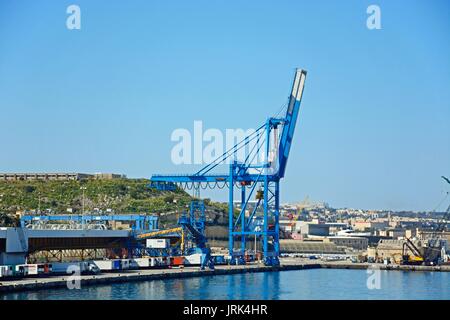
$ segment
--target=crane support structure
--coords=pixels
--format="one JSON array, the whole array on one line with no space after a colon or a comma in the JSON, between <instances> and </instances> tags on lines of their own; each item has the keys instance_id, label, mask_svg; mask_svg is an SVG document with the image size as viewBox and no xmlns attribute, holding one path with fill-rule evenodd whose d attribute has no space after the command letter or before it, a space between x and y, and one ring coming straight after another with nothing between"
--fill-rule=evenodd
<instances>
[{"instance_id":1,"label":"crane support structure","mask_svg":"<svg viewBox=\"0 0 450 320\"><path fill-rule=\"evenodd\" d=\"M450 218L450 204L444 213L443 217L438 222L436 227L431 234L427 246L423 249L423 255L408 237L403 244L402 264L411 264L438 265L441 261L445 259L442 252L445 254L445 250L443 242L443 234L446 230L446 227ZM407 254L407 248L415 255L412 257ZM450 179L443 176L442 177L445 181L450 184Z\"/></svg>"},{"instance_id":2,"label":"crane support structure","mask_svg":"<svg viewBox=\"0 0 450 320\"><path fill-rule=\"evenodd\" d=\"M450 219L450 204L444 213L443 217L438 222L438 224L432 235L426 248L424 253L425 259L425 264L437 264L440 254L441 254L443 233L446 229L447 224ZM450 185L450 179L446 178L445 176L441 176L442 179Z\"/></svg>"},{"instance_id":3,"label":"crane support structure","mask_svg":"<svg viewBox=\"0 0 450 320\"><path fill-rule=\"evenodd\" d=\"M279 265L279 228L280 180L284 177L298 117L306 78L306 70L296 69L292 86L284 117L271 117L257 129L213 161L194 174L180 175L155 175L151 177L152 185L164 189L167 184L171 185L175 184L190 190L197 190L216 187L223 188L228 185L229 191L229 253L231 257L231 263L244 263L245 259L246 241L250 236L262 240L262 248L265 265L275 266ZM222 165L228 165L228 174L213 172ZM240 190L240 209L235 206L235 193ZM250 150L242 159L238 159L238 153L244 150ZM255 205L252 200L254 196L258 200Z\"/></svg>"}]
</instances>

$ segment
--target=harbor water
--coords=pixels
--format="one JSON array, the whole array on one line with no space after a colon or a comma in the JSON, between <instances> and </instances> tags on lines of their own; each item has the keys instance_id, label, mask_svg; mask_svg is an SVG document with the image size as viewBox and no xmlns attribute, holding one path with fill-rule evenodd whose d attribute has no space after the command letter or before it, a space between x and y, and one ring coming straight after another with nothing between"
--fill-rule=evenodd
<instances>
[{"instance_id":1,"label":"harbor water","mask_svg":"<svg viewBox=\"0 0 450 320\"><path fill-rule=\"evenodd\" d=\"M450 299L450 272L427 272L379 271L334 269L313 269L306 270L210 276L203 277L132 282L97 286L86 286L79 289L56 289L0 294L0 300L30 300L37 299L41 300L76 299L84 300L147 299L157 300L162 299L213 299L261 299L266 300L289 299L321 299L396 300L406 299L435 300Z\"/></svg>"}]
</instances>

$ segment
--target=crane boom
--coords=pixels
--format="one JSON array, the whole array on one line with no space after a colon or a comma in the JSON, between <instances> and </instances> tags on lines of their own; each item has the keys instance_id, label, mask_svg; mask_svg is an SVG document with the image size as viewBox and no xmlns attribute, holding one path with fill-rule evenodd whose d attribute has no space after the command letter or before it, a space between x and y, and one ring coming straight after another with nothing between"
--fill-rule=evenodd
<instances>
[{"instance_id":1,"label":"crane boom","mask_svg":"<svg viewBox=\"0 0 450 320\"><path fill-rule=\"evenodd\" d=\"M278 174L280 178L284 177L285 171L295 129L300 107L307 71L300 69L296 69L295 77L294 80L289 100L287 111L285 116L283 129L279 146L279 172Z\"/></svg>"}]
</instances>

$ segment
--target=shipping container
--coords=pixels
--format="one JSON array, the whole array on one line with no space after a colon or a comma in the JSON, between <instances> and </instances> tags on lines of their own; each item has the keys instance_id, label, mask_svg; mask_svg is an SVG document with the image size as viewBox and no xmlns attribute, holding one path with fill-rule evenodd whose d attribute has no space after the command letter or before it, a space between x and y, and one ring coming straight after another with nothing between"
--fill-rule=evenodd
<instances>
[{"instance_id":1,"label":"shipping container","mask_svg":"<svg viewBox=\"0 0 450 320\"><path fill-rule=\"evenodd\" d=\"M20 265L15 265L15 274L16 276L20 276L37 275L37 265L19 264ZM30 273L31 270L31 275Z\"/></svg>"},{"instance_id":2,"label":"shipping container","mask_svg":"<svg viewBox=\"0 0 450 320\"><path fill-rule=\"evenodd\" d=\"M25 265L27 266L27 275L38 275L38 265L36 264L29 264Z\"/></svg>"},{"instance_id":3,"label":"shipping container","mask_svg":"<svg viewBox=\"0 0 450 320\"><path fill-rule=\"evenodd\" d=\"M165 267L165 266L169 266L170 264L170 258L166 257L157 257L156 259L155 257L156 266Z\"/></svg>"},{"instance_id":4,"label":"shipping container","mask_svg":"<svg viewBox=\"0 0 450 320\"><path fill-rule=\"evenodd\" d=\"M171 260L171 264L169 265L175 266L179 266L184 265L185 259L184 257L180 256L175 256L177 257L172 257Z\"/></svg>"},{"instance_id":5,"label":"shipping container","mask_svg":"<svg viewBox=\"0 0 450 320\"><path fill-rule=\"evenodd\" d=\"M113 269L116 270L120 270L122 265L121 260L117 259L113 260L112 259L113 265Z\"/></svg>"},{"instance_id":6,"label":"shipping container","mask_svg":"<svg viewBox=\"0 0 450 320\"><path fill-rule=\"evenodd\" d=\"M14 275L15 271L15 266L13 265L4 265L3 268L3 272L2 272L4 277L9 277Z\"/></svg>"},{"instance_id":7,"label":"shipping container","mask_svg":"<svg viewBox=\"0 0 450 320\"><path fill-rule=\"evenodd\" d=\"M165 249L169 247L170 245L169 239L147 239L146 242L146 246L147 248L156 249Z\"/></svg>"},{"instance_id":8,"label":"shipping container","mask_svg":"<svg viewBox=\"0 0 450 320\"><path fill-rule=\"evenodd\" d=\"M52 273L52 264L44 263L46 264L38 264L37 266L38 270L38 274L48 274Z\"/></svg>"},{"instance_id":9,"label":"shipping container","mask_svg":"<svg viewBox=\"0 0 450 320\"><path fill-rule=\"evenodd\" d=\"M79 269L79 263L77 262L55 262L57 263L53 263L53 273L62 274L73 273L69 270L72 270L73 267L78 267Z\"/></svg>"},{"instance_id":10,"label":"shipping container","mask_svg":"<svg viewBox=\"0 0 450 320\"><path fill-rule=\"evenodd\" d=\"M101 270L104 271L120 270L121 266L121 261L119 260L96 260L92 262Z\"/></svg>"},{"instance_id":11,"label":"shipping container","mask_svg":"<svg viewBox=\"0 0 450 320\"><path fill-rule=\"evenodd\" d=\"M120 269L122 270L126 270L130 269L131 263L132 265L132 260L130 259L121 259L120 262Z\"/></svg>"},{"instance_id":12,"label":"shipping container","mask_svg":"<svg viewBox=\"0 0 450 320\"><path fill-rule=\"evenodd\" d=\"M28 275L28 269L26 264L21 264L19 265L15 265L14 270L14 276L22 277Z\"/></svg>"},{"instance_id":13,"label":"shipping container","mask_svg":"<svg viewBox=\"0 0 450 320\"><path fill-rule=\"evenodd\" d=\"M202 254L200 253L196 253L194 254L193 254L185 256L185 264L188 265L199 265L201 264Z\"/></svg>"},{"instance_id":14,"label":"shipping container","mask_svg":"<svg viewBox=\"0 0 450 320\"><path fill-rule=\"evenodd\" d=\"M0 266L0 278L5 277L12 276L13 274L13 267L8 265L4 265Z\"/></svg>"},{"instance_id":15,"label":"shipping container","mask_svg":"<svg viewBox=\"0 0 450 320\"><path fill-rule=\"evenodd\" d=\"M131 264L131 268L146 268L150 267L150 262L151 258L133 258Z\"/></svg>"}]
</instances>

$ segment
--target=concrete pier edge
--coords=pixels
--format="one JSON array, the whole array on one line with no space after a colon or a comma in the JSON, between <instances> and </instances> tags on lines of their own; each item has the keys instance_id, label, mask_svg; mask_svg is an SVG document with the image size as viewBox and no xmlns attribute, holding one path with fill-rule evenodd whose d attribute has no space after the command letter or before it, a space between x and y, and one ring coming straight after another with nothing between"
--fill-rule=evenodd
<instances>
[{"instance_id":1,"label":"concrete pier edge","mask_svg":"<svg viewBox=\"0 0 450 320\"><path fill-rule=\"evenodd\" d=\"M142 270L124 271L117 273L104 273L97 275L82 276L80 283L81 287L86 286L104 285L108 284L128 282L189 278L207 276L268 272L287 271L325 268L330 269L367 269L370 267L375 267L381 270L404 271L426 271L449 272L450 266L416 266L384 265L375 265L356 263L306 263L304 264L292 264L282 265L278 267L254 266L222 266L218 267L214 270L203 270L186 268L184 269L159 269L161 273L147 273L151 269ZM0 282L0 295L6 293L25 291L34 291L46 289L62 288L67 287L67 279L68 275L53 278L29 278L25 280L12 280L4 282Z\"/></svg>"}]
</instances>

